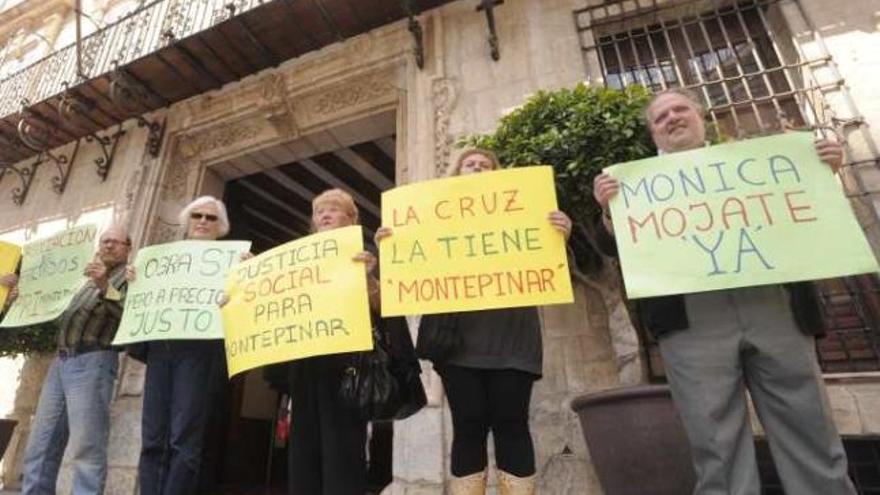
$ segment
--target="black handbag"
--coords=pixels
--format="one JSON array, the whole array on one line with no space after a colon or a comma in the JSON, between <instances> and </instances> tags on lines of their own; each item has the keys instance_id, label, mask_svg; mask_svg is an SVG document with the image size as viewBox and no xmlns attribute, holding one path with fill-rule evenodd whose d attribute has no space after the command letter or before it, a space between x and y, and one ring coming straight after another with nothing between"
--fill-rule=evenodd
<instances>
[{"instance_id":1,"label":"black handbag","mask_svg":"<svg viewBox=\"0 0 880 495\"><path fill-rule=\"evenodd\" d=\"M350 365L344 370L338 397L344 406L357 410L365 420L381 420L404 419L414 414L427 404L427 398L420 377L421 369L415 354L405 319L401 317L381 319L379 324L373 330L374 350L353 354Z\"/></svg>"},{"instance_id":2,"label":"black handbag","mask_svg":"<svg viewBox=\"0 0 880 495\"><path fill-rule=\"evenodd\" d=\"M430 360L436 364L445 362L462 344L462 336L456 325L455 315L450 314L423 315L417 340L416 353L419 358Z\"/></svg>"}]
</instances>

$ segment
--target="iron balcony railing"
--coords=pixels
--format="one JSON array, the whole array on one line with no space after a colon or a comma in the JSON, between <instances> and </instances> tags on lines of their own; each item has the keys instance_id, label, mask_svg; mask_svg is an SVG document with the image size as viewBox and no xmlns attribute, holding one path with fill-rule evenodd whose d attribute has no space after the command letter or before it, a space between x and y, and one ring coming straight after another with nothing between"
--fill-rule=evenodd
<instances>
[{"instance_id":1,"label":"iron balcony railing","mask_svg":"<svg viewBox=\"0 0 880 495\"><path fill-rule=\"evenodd\" d=\"M61 93L69 86L109 73L117 66L123 66L161 49L176 40L186 38L268 2L267 0L157 0L148 3L113 23L83 38L80 43L83 74L77 74L76 42L57 50L34 63L0 80L0 118L19 112L23 106L39 102Z\"/></svg>"}]
</instances>

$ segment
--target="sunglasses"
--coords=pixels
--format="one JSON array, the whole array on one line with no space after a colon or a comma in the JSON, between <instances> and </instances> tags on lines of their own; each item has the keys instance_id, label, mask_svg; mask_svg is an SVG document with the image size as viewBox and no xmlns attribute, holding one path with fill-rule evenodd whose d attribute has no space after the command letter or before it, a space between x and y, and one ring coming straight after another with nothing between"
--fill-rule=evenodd
<instances>
[{"instance_id":1,"label":"sunglasses","mask_svg":"<svg viewBox=\"0 0 880 495\"><path fill-rule=\"evenodd\" d=\"M200 220L204 219L209 222L214 222L218 220L218 215L198 213L195 212L190 214L190 218L194 220L200 221Z\"/></svg>"}]
</instances>

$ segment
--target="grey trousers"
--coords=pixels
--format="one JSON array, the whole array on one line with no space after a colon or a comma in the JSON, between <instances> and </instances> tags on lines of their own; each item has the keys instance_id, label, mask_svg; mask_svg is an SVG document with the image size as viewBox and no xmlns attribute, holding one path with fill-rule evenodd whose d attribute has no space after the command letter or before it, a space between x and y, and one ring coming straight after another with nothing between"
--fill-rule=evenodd
<instances>
[{"instance_id":1,"label":"grey trousers","mask_svg":"<svg viewBox=\"0 0 880 495\"><path fill-rule=\"evenodd\" d=\"M814 339L801 333L793 319L784 289L777 285L688 295L685 300L691 328L663 336L659 343L673 397L680 412L692 449L697 481L694 495L759 495L761 491L746 398L746 388L750 392L759 419L764 427L771 452L786 493L790 495L847 495L856 493L847 473L846 455L832 420L815 353Z\"/></svg>"}]
</instances>

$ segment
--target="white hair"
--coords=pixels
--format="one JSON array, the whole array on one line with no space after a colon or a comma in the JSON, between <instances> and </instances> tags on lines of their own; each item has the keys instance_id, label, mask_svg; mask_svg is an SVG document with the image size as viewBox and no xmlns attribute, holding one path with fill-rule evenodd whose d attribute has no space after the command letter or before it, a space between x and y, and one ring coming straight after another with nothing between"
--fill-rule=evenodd
<instances>
[{"instance_id":1,"label":"white hair","mask_svg":"<svg viewBox=\"0 0 880 495\"><path fill-rule=\"evenodd\" d=\"M191 202L185 207L181 211L178 218L179 222L186 228L192 212L197 208L208 204L212 204L216 207L217 211L219 230L219 238L229 234L230 226L226 208L223 202L212 196L201 196Z\"/></svg>"}]
</instances>

